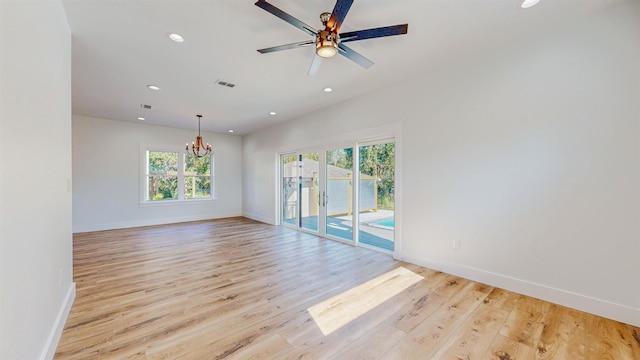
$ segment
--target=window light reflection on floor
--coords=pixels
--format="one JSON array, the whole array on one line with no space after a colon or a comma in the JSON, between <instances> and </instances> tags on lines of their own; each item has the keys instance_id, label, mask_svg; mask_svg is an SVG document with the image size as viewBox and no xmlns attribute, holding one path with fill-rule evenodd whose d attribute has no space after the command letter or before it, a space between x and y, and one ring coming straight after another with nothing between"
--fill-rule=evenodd
<instances>
[{"instance_id":1,"label":"window light reflection on floor","mask_svg":"<svg viewBox=\"0 0 640 360\"><path fill-rule=\"evenodd\" d=\"M351 289L315 305L307 309L317 325L325 336L328 335L395 296L409 287L423 279L423 277L403 267L399 267Z\"/></svg>"}]
</instances>

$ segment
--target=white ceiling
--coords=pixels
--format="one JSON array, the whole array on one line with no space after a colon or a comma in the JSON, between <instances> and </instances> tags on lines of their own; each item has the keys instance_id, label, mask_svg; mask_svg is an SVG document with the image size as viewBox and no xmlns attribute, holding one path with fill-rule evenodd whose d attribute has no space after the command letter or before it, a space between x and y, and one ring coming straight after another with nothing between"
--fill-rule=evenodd
<instances>
[{"instance_id":1,"label":"white ceiling","mask_svg":"<svg viewBox=\"0 0 640 360\"><path fill-rule=\"evenodd\" d=\"M305 114L408 78L419 73L434 71L439 67L474 53L488 51L506 42L515 41L556 22L596 8L607 0L543 0L535 7L526 10L519 7L522 0L355 0L341 28L341 32L405 23L409 24L407 35L350 42L348 46L376 63L368 70L341 56L325 60L316 76L306 76L314 53L313 46L267 54L258 54L257 49L311 39L307 34L254 5L255 0L63 0L72 33L73 44L72 67L73 113L79 115L138 122L137 117L145 116L145 123L192 129L197 127L196 114L202 114L202 130L225 133L232 128L240 135ZM319 14L333 9L336 0L270 0L272 4L309 25L320 28ZM175 43L167 37L174 32L184 36L184 43ZM215 83L217 79L237 84L233 89ZM161 92L146 89L149 84L161 86ZM329 86L335 91L325 94L322 89ZM141 104L153 105L151 110L141 109ZM278 112L276 116L269 116L270 111Z\"/></svg>"}]
</instances>

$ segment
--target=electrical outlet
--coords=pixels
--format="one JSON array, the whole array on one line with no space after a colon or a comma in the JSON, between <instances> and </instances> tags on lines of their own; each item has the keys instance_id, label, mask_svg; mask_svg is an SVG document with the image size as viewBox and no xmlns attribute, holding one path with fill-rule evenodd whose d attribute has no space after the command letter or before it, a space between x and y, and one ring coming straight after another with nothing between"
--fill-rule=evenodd
<instances>
[{"instance_id":1,"label":"electrical outlet","mask_svg":"<svg viewBox=\"0 0 640 360\"><path fill-rule=\"evenodd\" d=\"M455 249L460 249L461 245L460 242L461 241L457 239L453 239L452 242L452 247Z\"/></svg>"}]
</instances>

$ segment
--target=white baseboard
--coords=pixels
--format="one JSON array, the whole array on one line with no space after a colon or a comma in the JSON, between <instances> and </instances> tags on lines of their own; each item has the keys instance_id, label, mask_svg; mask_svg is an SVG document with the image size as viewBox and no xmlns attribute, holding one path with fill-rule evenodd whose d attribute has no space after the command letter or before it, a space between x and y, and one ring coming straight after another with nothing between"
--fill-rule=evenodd
<instances>
[{"instance_id":1,"label":"white baseboard","mask_svg":"<svg viewBox=\"0 0 640 360\"><path fill-rule=\"evenodd\" d=\"M53 359L60 339L67 319L76 295L76 283L72 282L67 292L67 294L58 313L43 350L40 357L41 360L49 360Z\"/></svg>"},{"instance_id":2,"label":"white baseboard","mask_svg":"<svg viewBox=\"0 0 640 360\"><path fill-rule=\"evenodd\" d=\"M116 222L96 224L76 225L73 226L73 233L109 230L128 228L136 227L168 224L184 222L217 219L223 218L243 216L240 212L232 212L228 213L218 213L179 217L159 218L138 220L121 222Z\"/></svg>"},{"instance_id":3,"label":"white baseboard","mask_svg":"<svg viewBox=\"0 0 640 360\"><path fill-rule=\"evenodd\" d=\"M272 225L276 225L275 224L272 218L265 217L254 213L244 212L243 212L242 216L243 216L250 219L265 223Z\"/></svg>"},{"instance_id":4,"label":"white baseboard","mask_svg":"<svg viewBox=\"0 0 640 360\"><path fill-rule=\"evenodd\" d=\"M396 254L396 259L411 263L431 269L440 271L511 291L590 313L632 325L640 327L640 309L633 308L628 306L556 288L479 269L458 264L431 258Z\"/></svg>"}]
</instances>

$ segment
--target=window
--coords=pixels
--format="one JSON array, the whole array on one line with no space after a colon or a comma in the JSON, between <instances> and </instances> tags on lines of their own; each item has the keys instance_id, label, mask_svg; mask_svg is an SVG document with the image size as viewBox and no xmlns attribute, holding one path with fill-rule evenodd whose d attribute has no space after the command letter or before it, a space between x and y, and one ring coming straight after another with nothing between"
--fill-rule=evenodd
<instances>
[{"instance_id":1,"label":"window","mask_svg":"<svg viewBox=\"0 0 640 360\"><path fill-rule=\"evenodd\" d=\"M172 152L147 151L147 187L148 191L146 200L153 200L151 201L161 200L178 199L178 153Z\"/></svg>"},{"instance_id":2,"label":"window","mask_svg":"<svg viewBox=\"0 0 640 360\"><path fill-rule=\"evenodd\" d=\"M186 199L205 198L211 198L211 159L210 155L199 158L191 154L184 154L184 174L185 178L184 193Z\"/></svg>"},{"instance_id":3,"label":"window","mask_svg":"<svg viewBox=\"0 0 640 360\"><path fill-rule=\"evenodd\" d=\"M144 157L145 170L144 179L143 202L158 202L182 200L212 199L213 179L212 155L199 158L183 150L172 151L156 150L144 150Z\"/></svg>"}]
</instances>

